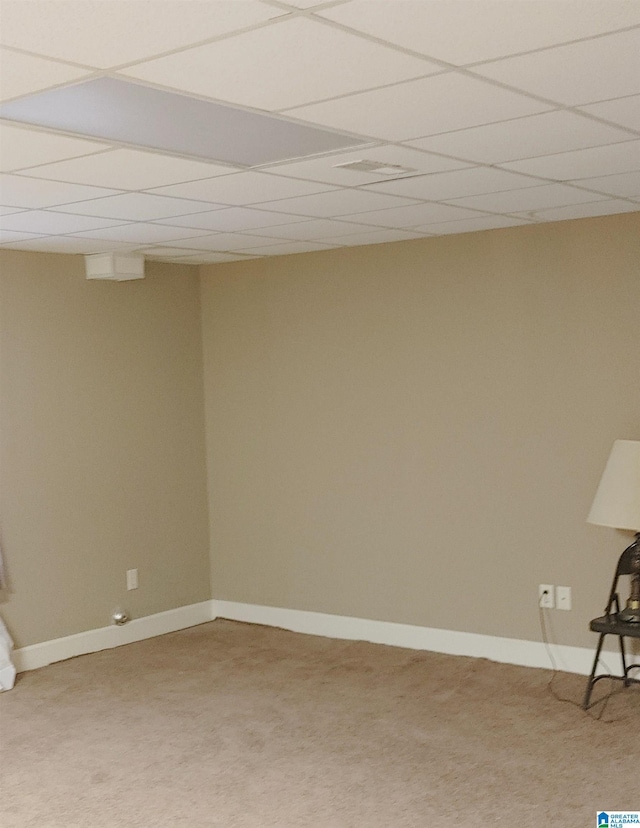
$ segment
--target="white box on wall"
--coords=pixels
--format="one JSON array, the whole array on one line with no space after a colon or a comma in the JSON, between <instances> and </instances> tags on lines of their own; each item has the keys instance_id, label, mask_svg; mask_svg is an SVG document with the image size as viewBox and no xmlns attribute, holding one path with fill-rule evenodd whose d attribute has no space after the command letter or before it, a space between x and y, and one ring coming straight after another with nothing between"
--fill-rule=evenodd
<instances>
[{"instance_id":1,"label":"white box on wall","mask_svg":"<svg viewBox=\"0 0 640 828\"><path fill-rule=\"evenodd\" d=\"M106 253L104 254L93 254L85 256L86 278L91 279L125 281L144 278L144 256L140 254Z\"/></svg>"}]
</instances>

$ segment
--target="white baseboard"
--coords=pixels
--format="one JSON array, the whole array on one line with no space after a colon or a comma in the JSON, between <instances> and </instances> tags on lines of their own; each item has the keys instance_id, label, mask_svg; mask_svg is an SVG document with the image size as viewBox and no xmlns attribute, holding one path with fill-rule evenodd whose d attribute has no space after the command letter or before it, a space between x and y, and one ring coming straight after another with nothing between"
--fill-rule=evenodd
<instances>
[{"instance_id":1,"label":"white baseboard","mask_svg":"<svg viewBox=\"0 0 640 828\"><path fill-rule=\"evenodd\" d=\"M214 600L212 616L282 628L297 632L348 640L357 640L449 654L484 658L503 663L549 669L552 665L546 645L541 642L522 640L440 629L288 609ZM590 674L594 654L593 650L565 645L549 645L558 670L585 675Z\"/></svg>"},{"instance_id":2,"label":"white baseboard","mask_svg":"<svg viewBox=\"0 0 640 828\"><path fill-rule=\"evenodd\" d=\"M565 645L550 645L549 650L544 643L359 618L218 600L215 599L170 610L134 620L123 626L109 626L17 649L12 655L17 672L36 669L61 660L146 639L221 618L283 628L291 631L345 640L360 640L412 649L490 659L497 662L548 669L552 667L550 651L558 670L585 675L591 671L593 650Z\"/></svg>"},{"instance_id":3,"label":"white baseboard","mask_svg":"<svg viewBox=\"0 0 640 828\"><path fill-rule=\"evenodd\" d=\"M200 624L212 620L212 601L205 601L200 603L180 607L144 617L134 619L125 625L100 628L24 647L13 651L12 659L18 672L36 669L58 661L93 652L135 642Z\"/></svg>"}]
</instances>

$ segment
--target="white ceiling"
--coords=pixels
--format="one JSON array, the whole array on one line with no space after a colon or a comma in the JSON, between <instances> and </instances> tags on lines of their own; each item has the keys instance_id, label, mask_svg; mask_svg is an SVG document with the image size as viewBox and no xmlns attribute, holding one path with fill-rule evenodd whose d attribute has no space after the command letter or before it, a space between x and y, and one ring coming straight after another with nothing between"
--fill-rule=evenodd
<instances>
[{"instance_id":1,"label":"white ceiling","mask_svg":"<svg viewBox=\"0 0 640 828\"><path fill-rule=\"evenodd\" d=\"M0 102L16 100L45 90L107 76L344 133L363 141L359 148L245 168L55 132L0 119L0 246L16 249L76 253L136 250L151 258L198 263L285 254L640 210L640 0L287 0L0 0ZM338 167L361 159L413 170L398 177Z\"/></svg>"}]
</instances>

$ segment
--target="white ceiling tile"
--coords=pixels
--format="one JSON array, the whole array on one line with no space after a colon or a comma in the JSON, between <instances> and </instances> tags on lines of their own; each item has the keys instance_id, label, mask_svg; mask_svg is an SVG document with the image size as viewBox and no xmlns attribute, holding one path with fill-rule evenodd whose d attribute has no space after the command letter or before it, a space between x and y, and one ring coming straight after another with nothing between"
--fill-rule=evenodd
<instances>
[{"instance_id":1,"label":"white ceiling tile","mask_svg":"<svg viewBox=\"0 0 640 828\"><path fill-rule=\"evenodd\" d=\"M315 240L325 237L337 237L362 232L371 232L371 227L363 223L358 223L355 219L360 219L359 215L354 217L353 222L324 219L317 219L286 226L260 229L259 235L267 237L302 241Z\"/></svg>"},{"instance_id":2,"label":"white ceiling tile","mask_svg":"<svg viewBox=\"0 0 640 828\"><path fill-rule=\"evenodd\" d=\"M546 208L576 204L595 200L593 194L562 184L549 184L520 190L491 193L456 199L452 201L452 205L500 213L507 213L535 211Z\"/></svg>"},{"instance_id":3,"label":"white ceiling tile","mask_svg":"<svg viewBox=\"0 0 640 828\"><path fill-rule=\"evenodd\" d=\"M119 194L117 190L104 188L78 185L52 181L46 181L20 175L0 174L0 200L3 204L29 208L37 208L48 207Z\"/></svg>"},{"instance_id":4,"label":"white ceiling tile","mask_svg":"<svg viewBox=\"0 0 640 828\"><path fill-rule=\"evenodd\" d=\"M282 10L252 1L216 0L212 2L185 2L181 0L164 0L160 3L136 2L128 0L37 0L2 0L2 25L0 44L101 68L105 68L134 61L263 22L282 14Z\"/></svg>"},{"instance_id":5,"label":"white ceiling tile","mask_svg":"<svg viewBox=\"0 0 640 828\"><path fill-rule=\"evenodd\" d=\"M52 209L74 214L135 221L151 221L222 208L223 205L209 204L199 201L192 201L142 193L127 193Z\"/></svg>"},{"instance_id":6,"label":"white ceiling tile","mask_svg":"<svg viewBox=\"0 0 640 828\"><path fill-rule=\"evenodd\" d=\"M640 172L637 171L628 173L583 179L579 183L581 187L615 196L625 197L635 199L640 198Z\"/></svg>"},{"instance_id":7,"label":"white ceiling tile","mask_svg":"<svg viewBox=\"0 0 640 828\"><path fill-rule=\"evenodd\" d=\"M430 175L371 185L372 189L431 201L446 200L463 196L523 188L529 186L537 186L540 182L535 179L489 167L474 167L466 169L448 172L436 173Z\"/></svg>"},{"instance_id":8,"label":"white ceiling tile","mask_svg":"<svg viewBox=\"0 0 640 828\"><path fill-rule=\"evenodd\" d=\"M549 46L640 24L640 4L635 0L612 3L608 0L537 0L533 2L479 2L475 0L436 0L393 3L392 14L388 0L359 0L320 11L320 15L373 36L429 56L458 65L462 65Z\"/></svg>"},{"instance_id":9,"label":"white ceiling tile","mask_svg":"<svg viewBox=\"0 0 640 828\"><path fill-rule=\"evenodd\" d=\"M19 213L24 211L23 208L14 207L8 206L0 206L0 216L10 215Z\"/></svg>"},{"instance_id":10,"label":"white ceiling tile","mask_svg":"<svg viewBox=\"0 0 640 828\"><path fill-rule=\"evenodd\" d=\"M170 242L182 239L188 239L202 235L202 231L190 230L186 228L169 227L164 225L143 223L132 223L125 225L120 225L108 229L87 231L86 233L76 233L80 237L87 237L134 244L139 245L147 245L166 241Z\"/></svg>"},{"instance_id":11,"label":"white ceiling tile","mask_svg":"<svg viewBox=\"0 0 640 828\"><path fill-rule=\"evenodd\" d=\"M536 211L533 217L537 221L561 221L571 219L577 219L630 212L640 210L640 205L617 199L611 199L604 201L597 201L576 205L547 209Z\"/></svg>"},{"instance_id":12,"label":"white ceiling tile","mask_svg":"<svg viewBox=\"0 0 640 828\"><path fill-rule=\"evenodd\" d=\"M581 107L584 112L618 124L623 127L640 132L640 95L619 98Z\"/></svg>"},{"instance_id":13,"label":"white ceiling tile","mask_svg":"<svg viewBox=\"0 0 640 828\"><path fill-rule=\"evenodd\" d=\"M334 243L343 246L355 246L384 243L408 240L424 237L426 234L416 229L408 230L381 228L376 229L370 228L370 232L353 234L331 238L323 238L324 243Z\"/></svg>"},{"instance_id":14,"label":"white ceiling tile","mask_svg":"<svg viewBox=\"0 0 640 828\"><path fill-rule=\"evenodd\" d=\"M209 253L201 252L185 258L173 259L178 263L201 264L217 264L230 262L251 260L259 257L259 255L248 254L244 252L238 253Z\"/></svg>"},{"instance_id":15,"label":"white ceiling tile","mask_svg":"<svg viewBox=\"0 0 640 828\"><path fill-rule=\"evenodd\" d=\"M30 93L35 92L89 76L88 70L0 48L0 101L4 101ZM4 14L5 4L3 0L2 7L2 24L4 29ZM24 7L29 4L20 3Z\"/></svg>"},{"instance_id":16,"label":"white ceiling tile","mask_svg":"<svg viewBox=\"0 0 640 828\"><path fill-rule=\"evenodd\" d=\"M70 254L86 254L108 252L112 250L131 250L131 245L108 241L80 238L69 236L46 236L12 245L12 248L37 252L65 253Z\"/></svg>"},{"instance_id":17,"label":"white ceiling tile","mask_svg":"<svg viewBox=\"0 0 640 828\"><path fill-rule=\"evenodd\" d=\"M640 170L640 140L550 155L520 161L510 162L501 166L517 172L563 181L579 179Z\"/></svg>"},{"instance_id":18,"label":"white ceiling tile","mask_svg":"<svg viewBox=\"0 0 640 828\"><path fill-rule=\"evenodd\" d=\"M197 250L188 247L188 240L184 247L180 247L169 245L162 245L146 246L135 248L137 252L149 257L160 258L162 257L174 259L191 256L197 253Z\"/></svg>"},{"instance_id":19,"label":"white ceiling tile","mask_svg":"<svg viewBox=\"0 0 640 828\"><path fill-rule=\"evenodd\" d=\"M416 170L419 173L428 173L461 168L468 165L467 162L459 161L397 145L365 147L352 151L301 160L264 168L275 173L323 182L340 186L355 187L380 181L389 181L389 175L350 170L337 166L361 160L365 160L390 165L394 165Z\"/></svg>"},{"instance_id":20,"label":"white ceiling tile","mask_svg":"<svg viewBox=\"0 0 640 828\"><path fill-rule=\"evenodd\" d=\"M403 141L532 114L548 110L549 106L517 93L453 72L442 74L292 110L289 114L308 121L340 129L394 141Z\"/></svg>"},{"instance_id":21,"label":"white ceiling tile","mask_svg":"<svg viewBox=\"0 0 640 828\"><path fill-rule=\"evenodd\" d=\"M402 206L415 203L413 199L383 194L363 189L357 190L338 190L307 196L264 203L260 205L265 209L285 213L294 213L304 216L323 217L327 218L331 217Z\"/></svg>"},{"instance_id":22,"label":"white ceiling tile","mask_svg":"<svg viewBox=\"0 0 640 828\"><path fill-rule=\"evenodd\" d=\"M0 244L5 244L32 240L43 234L23 232L0 228Z\"/></svg>"},{"instance_id":23,"label":"white ceiling tile","mask_svg":"<svg viewBox=\"0 0 640 828\"><path fill-rule=\"evenodd\" d=\"M627 95L634 95L640 92L640 75L638 57L640 50L640 27L632 30L559 47L545 51L485 64L474 68L474 72L528 92L568 105L579 105Z\"/></svg>"},{"instance_id":24,"label":"white ceiling tile","mask_svg":"<svg viewBox=\"0 0 640 828\"><path fill-rule=\"evenodd\" d=\"M8 122L0 121L0 171L7 172L93 153L109 149L109 145L87 140L14 126Z\"/></svg>"},{"instance_id":25,"label":"white ceiling tile","mask_svg":"<svg viewBox=\"0 0 640 828\"><path fill-rule=\"evenodd\" d=\"M413 227L431 222L451 220L460 220L466 217L474 217L478 214L473 211L444 204L430 203L425 203L405 207L382 210L358 214L355 218L364 223L382 227L397 228Z\"/></svg>"},{"instance_id":26,"label":"white ceiling tile","mask_svg":"<svg viewBox=\"0 0 640 828\"><path fill-rule=\"evenodd\" d=\"M218 252L243 250L251 246L264 245L268 244L267 240L261 236L242 233L220 233L210 235L202 236L196 239L190 239L188 243L190 248L197 250L204 251Z\"/></svg>"},{"instance_id":27,"label":"white ceiling tile","mask_svg":"<svg viewBox=\"0 0 640 828\"><path fill-rule=\"evenodd\" d=\"M271 174L248 171L226 176L165 187L156 188L156 193L183 198L200 200L237 206L241 206L320 192L332 189L330 186L318 183L313 183Z\"/></svg>"},{"instance_id":28,"label":"white ceiling tile","mask_svg":"<svg viewBox=\"0 0 640 828\"><path fill-rule=\"evenodd\" d=\"M471 218L459 221L452 221L440 222L426 225L420 228L416 228L435 235L447 235L481 231L506 227L518 226L530 223L523 219L501 216L480 216L475 218Z\"/></svg>"},{"instance_id":29,"label":"white ceiling tile","mask_svg":"<svg viewBox=\"0 0 640 828\"><path fill-rule=\"evenodd\" d=\"M288 255L326 250L341 246L341 242L298 242L293 241L289 242L282 242L271 245L265 245L248 248L243 252L259 255L273 256L282 255Z\"/></svg>"},{"instance_id":30,"label":"white ceiling tile","mask_svg":"<svg viewBox=\"0 0 640 828\"><path fill-rule=\"evenodd\" d=\"M106 228L116 226L120 222L99 218L66 214L40 210L31 210L0 218L0 223L4 229L28 232L43 235L71 234L94 229Z\"/></svg>"},{"instance_id":31,"label":"white ceiling tile","mask_svg":"<svg viewBox=\"0 0 640 828\"><path fill-rule=\"evenodd\" d=\"M305 216L292 215L270 212L265 210L239 207L233 207L225 209L179 217L175 217L162 223L199 229L207 230L211 232L238 232L276 225L283 225L306 220Z\"/></svg>"},{"instance_id":32,"label":"white ceiling tile","mask_svg":"<svg viewBox=\"0 0 640 828\"><path fill-rule=\"evenodd\" d=\"M289 6L304 10L323 5L326 5L327 0L282 0L288 6Z\"/></svg>"},{"instance_id":33,"label":"white ceiling tile","mask_svg":"<svg viewBox=\"0 0 640 828\"><path fill-rule=\"evenodd\" d=\"M275 111L361 90L441 71L440 67L425 61L368 41L317 21L301 17L289 19L217 42L144 63L123 71L129 76L217 99L270 111ZM238 71L239 66L251 66L250 71Z\"/></svg>"},{"instance_id":34,"label":"white ceiling tile","mask_svg":"<svg viewBox=\"0 0 640 828\"><path fill-rule=\"evenodd\" d=\"M475 162L492 164L628 140L632 137L629 133L567 111L552 111L544 113L420 139L411 143L415 148L445 153Z\"/></svg>"},{"instance_id":35,"label":"white ceiling tile","mask_svg":"<svg viewBox=\"0 0 640 828\"><path fill-rule=\"evenodd\" d=\"M233 173L233 168L132 149L116 149L99 154L45 165L29 170L28 174L35 177L81 184L91 184L125 190L139 190L168 185L186 181Z\"/></svg>"}]
</instances>

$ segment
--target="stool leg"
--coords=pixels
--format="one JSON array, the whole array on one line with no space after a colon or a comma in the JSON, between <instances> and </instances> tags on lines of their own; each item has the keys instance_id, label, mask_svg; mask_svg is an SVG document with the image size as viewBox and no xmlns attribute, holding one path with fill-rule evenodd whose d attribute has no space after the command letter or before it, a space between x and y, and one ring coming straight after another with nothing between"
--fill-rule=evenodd
<instances>
[{"instance_id":1,"label":"stool leg","mask_svg":"<svg viewBox=\"0 0 640 828\"><path fill-rule=\"evenodd\" d=\"M588 680L582 706L584 710L588 709L593 686L595 682L595 675L605 635L601 633L598 643L595 654L592 670Z\"/></svg>"},{"instance_id":2,"label":"stool leg","mask_svg":"<svg viewBox=\"0 0 640 828\"><path fill-rule=\"evenodd\" d=\"M619 636L622 665L624 680L624 686L629 687L631 683L627 675L627 669L625 652L624 643L624 636Z\"/></svg>"}]
</instances>

